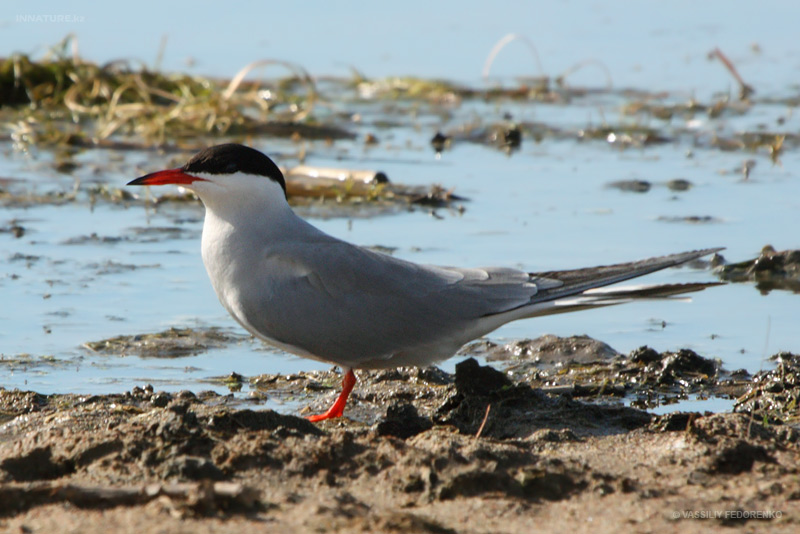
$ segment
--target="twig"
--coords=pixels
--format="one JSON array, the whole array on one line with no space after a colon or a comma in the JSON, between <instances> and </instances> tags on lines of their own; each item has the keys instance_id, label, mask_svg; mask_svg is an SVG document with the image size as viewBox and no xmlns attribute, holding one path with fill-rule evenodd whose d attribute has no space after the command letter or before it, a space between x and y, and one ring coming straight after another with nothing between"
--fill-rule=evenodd
<instances>
[{"instance_id":1,"label":"twig","mask_svg":"<svg viewBox=\"0 0 800 534\"><path fill-rule=\"evenodd\" d=\"M603 71L606 77L606 86L609 91L613 88L613 81L610 70L608 68L603 62L595 59L590 59L579 62L565 71L555 79L556 84L561 87L566 87L566 78L583 68L590 65L594 65Z\"/></svg>"},{"instance_id":2,"label":"twig","mask_svg":"<svg viewBox=\"0 0 800 534\"><path fill-rule=\"evenodd\" d=\"M475 440L479 439L482 433L487 422L488 418L491 408L491 404L488 404L486 410L484 417L480 426L475 436Z\"/></svg>"},{"instance_id":3,"label":"twig","mask_svg":"<svg viewBox=\"0 0 800 534\"><path fill-rule=\"evenodd\" d=\"M247 74L254 69L275 65L281 66L292 72L303 84L308 90L308 95L306 103L306 109L295 114L294 120L299 122L306 118L311 112L316 99L317 93L315 84L312 78L305 69L292 63L278 60L266 59L251 62L241 69L230 82L222 94L222 101L230 101L236 91L242 83Z\"/></svg>"},{"instance_id":4,"label":"twig","mask_svg":"<svg viewBox=\"0 0 800 534\"><path fill-rule=\"evenodd\" d=\"M506 35L495 44L485 62L482 73L482 77L485 79L489 78L490 71L493 63L500 51L511 42L515 40L520 40L525 44L531 53L537 65L541 77L544 73L538 53L532 42L524 36L512 33Z\"/></svg>"},{"instance_id":5,"label":"twig","mask_svg":"<svg viewBox=\"0 0 800 534\"><path fill-rule=\"evenodd\" d=\"M755 93L754 88L745 82L739 74L732 62L727 57L719 48L715 48L710 54L710 56L718 58L734 78L740 86L739 97L742 101L747 100L749 96Z\"/></svg>"},{"instance_id":6,"label":"twig","mask_svg":"<svg viewBox=\"0 0 800 534\"><path fill-rule=\"evenodd\" d=\"M767 359L767 357L771 327L771 315L768 315L765 336L764 345L760 362L759 374L763 368L763 364ZM747 431L745 438L746 439L751 437L751 428L754 420L757 403L754 401L750 409L750 417L748 422ZM759 389L759 395L763 390L764 389Z\"/></svg>"}]
</instances>

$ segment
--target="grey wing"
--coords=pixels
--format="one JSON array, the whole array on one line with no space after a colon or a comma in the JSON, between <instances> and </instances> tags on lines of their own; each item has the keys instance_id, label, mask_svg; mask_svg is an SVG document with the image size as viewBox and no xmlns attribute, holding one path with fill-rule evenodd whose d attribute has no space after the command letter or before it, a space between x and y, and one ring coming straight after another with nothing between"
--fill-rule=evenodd
<instances>
[{"instance_id":1,"label":"grey wing","mask_svg":"<svg viewBox=\"0 0 800 534\"><path fill-rule=\"evenodd\" d=\"M419 265L336 241L272 252L261 268L269 277L267 294L244 295L245 322L255 331L273 340L323 360L354 366L370 360L384 360L425 346L442 354L430 354L430 361L450 356L462 344L481 333L470 336L477 322L484 317L525 306L543 286L561 285L561 281L535 284L528 273L510 268L462 269Z\"/></svg>"}]
</instances>

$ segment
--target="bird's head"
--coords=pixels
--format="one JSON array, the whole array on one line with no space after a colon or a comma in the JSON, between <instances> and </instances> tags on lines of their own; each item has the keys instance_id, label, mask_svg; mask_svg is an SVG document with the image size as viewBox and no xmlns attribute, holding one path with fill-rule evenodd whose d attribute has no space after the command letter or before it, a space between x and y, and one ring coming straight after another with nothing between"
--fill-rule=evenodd
<instances>
[{"instance_id":1,"label":"bird's head","mask_svg":"<svg viewBox=\"0 0 800 534\"><path fill-rule=\"evenodd\" d=\"M262 192L274 195L279 187L284 201L286 197L286 186L282 172L270 158L257 150L239 144L229 143L214 146L201 151L180 168L159 171L137 178L126 185L145 185L149 186L173 184L182 186L196 193L207 206L225 199L232 200L237 197L247 198L257 196Z\"/></svg>"}]
</instances>

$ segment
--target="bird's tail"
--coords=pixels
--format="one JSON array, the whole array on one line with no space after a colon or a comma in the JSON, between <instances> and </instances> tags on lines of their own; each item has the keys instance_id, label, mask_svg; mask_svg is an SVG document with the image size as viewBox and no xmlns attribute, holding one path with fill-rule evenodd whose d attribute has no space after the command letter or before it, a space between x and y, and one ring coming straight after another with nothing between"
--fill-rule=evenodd
<instances>
[{"instance_id":1,"label":"bird's tail","mask_svg":"<svg viewBox=\"0 0 800 534\"><path fill-rule=\"evenodd\" d=\"M712 286L725 285L721 282L700 282L695 283L636 285L593 288L577 294L535 304L532 309L533 313L529 317L564 313L599 307L615 305L626 303L636 300L667 300L690 301L692 297L684 296L688 293L700 291Z\"/></svg>"},{"instance_id":2,"label":"bird's tail","mask_svg":"<svg viewBox=\"0 0 800 534\"><path fill-rule=\"evenodd\" d=\"M529 305L525 306L525 316L530 317L570 312L585 309L620 304L635 300L650 299L670 299L691 300L680 295L723 284L721 282L637 285L606 287L617 283L688 262L722 250L722 248L712 248L675 254L632 262L572 270L537 273L530 273L533 281L540 280L547 281L541 285L546 288L536 294Z\"/></svg>"}]
</instances>

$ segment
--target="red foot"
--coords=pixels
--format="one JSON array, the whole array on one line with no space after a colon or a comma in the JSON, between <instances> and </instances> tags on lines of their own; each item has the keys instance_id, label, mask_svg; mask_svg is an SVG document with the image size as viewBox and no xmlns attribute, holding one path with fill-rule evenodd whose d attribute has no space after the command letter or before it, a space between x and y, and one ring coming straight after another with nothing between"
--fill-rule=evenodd
<instances>
[{"instance_id":1,"label":"red foot","mask_svg":"<svg viewBox=\"0 0 800 534\"><path fill-rule=\"evenodd\" d=\"M342 416L349 396L356 383L356 378L352 369L348 369L343 378L342 385L342 391L333 405L328 411L323 414L310 416L306 418L312 422L316 422L328 419L337 418Z\"/></svg>"}]
</instances>

